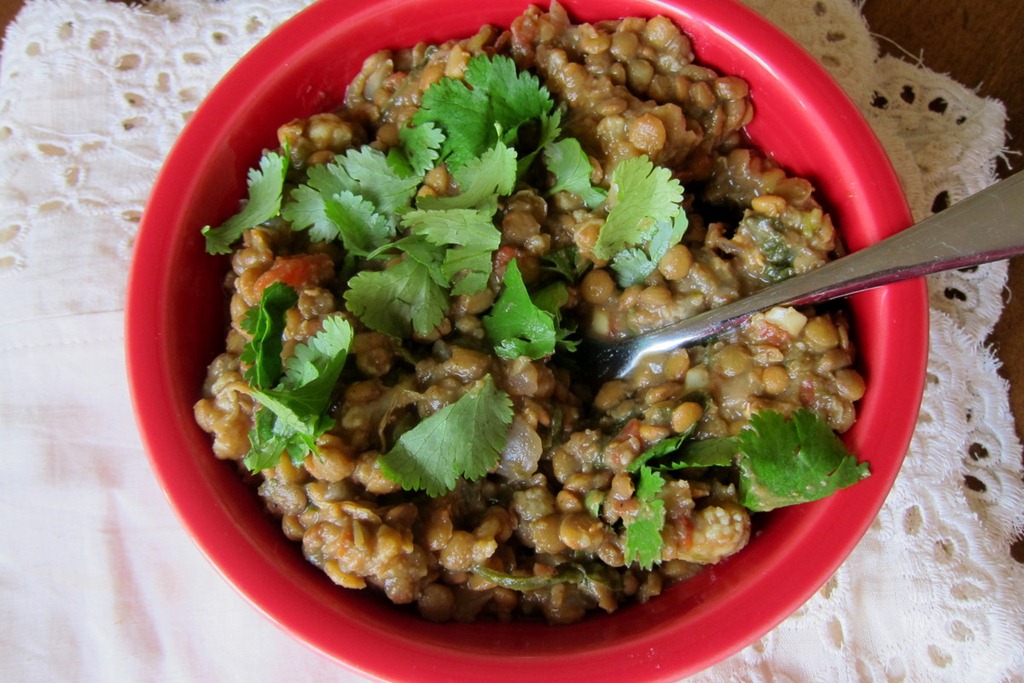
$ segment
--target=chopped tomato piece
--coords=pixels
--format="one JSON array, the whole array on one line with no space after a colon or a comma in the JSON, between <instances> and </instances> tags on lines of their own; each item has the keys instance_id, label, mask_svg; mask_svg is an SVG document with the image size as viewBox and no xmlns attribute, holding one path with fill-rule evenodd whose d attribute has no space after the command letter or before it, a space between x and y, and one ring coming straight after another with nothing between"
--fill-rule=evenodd
<instances>
[{"instance_id":1,"label":"chopped tomato piece","mask_svg":"<svg viewBox=\"0 0 1024 683\"><path fill-rule=\"evenodd\" d=\"M275 282L284 282L298 291L317 286L334 276L334 264L330 257L325 254L307 255L278 257L272 266L257 279L255 287L257 293L261 295L264 289Z\"/></svg>"}]
</instances>

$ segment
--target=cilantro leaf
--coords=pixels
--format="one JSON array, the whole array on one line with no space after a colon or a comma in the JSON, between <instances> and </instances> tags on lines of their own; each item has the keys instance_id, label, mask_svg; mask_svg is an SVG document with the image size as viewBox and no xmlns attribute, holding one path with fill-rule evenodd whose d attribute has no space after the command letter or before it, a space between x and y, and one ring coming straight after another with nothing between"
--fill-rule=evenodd
<instances>
[{"instance_id":1,"label":"cilantro leaf","mask_svg":"<svg viewBox=\"0 0 1024 683\"><path fill-rule=\"evenodd\" d=\"M493 120L505 131L511 132L527 121L540 118L550 113L553 107L553 101L547 89L541 85L537 76L525 71L520 72L512 59L505 56L496 56L489 59L482 57L475 57L467 63L466 80L475 89L480 89L489 94Z\"/></svg>"},{"instance_id":2,"label":"cilantro leaf","mask_svg":"<svg viewBox=\"0 0 1024 683\"><path fill-rule=\"evenodd\" d=\"M426 274L440 287L446 290L450 285L450 278L445 274L443 266L445 261L446 251L444 246L433 243L422 234L411 234L388 245L385 249L379 250L378 254L388 251L397 250L404 253L424 267Z\"/></svg>"},{"instance_id":3,"label":"cilantro leaf","mask_svg":"<svg viewBox=\"0 0 1024 683\"><path fill-rule=\"evenodd\" d=\"M740 475L739 486L740 503L752 511L767 511L778 507L817 500L856 483L870 475L868 463L859 463L825 422L809 410L795 411L788 419L773 411L762 411L751 416L749 425L736 436L740 452L738 463Z\"/></svg>"},{"instance_id":4,"label":"cilantro leaf","mask_svg":"<svg viewBox=\"0 0 1024 683\"><path fill-rule=\"evenodd\" d=\"M399 150L411 174L420 177L435 166L440 156L440 150L445 138L444 132L431 122L427 122L421 125L403 127L399 132L400 148L393 148L393 152Z\"/></svg>"},{"instance_id":5,"label":"cilantro leaf","mask_svg":"<svg viewBox=\"0 0 1024 683\"><path fill-rule=\"evenodd\" d=\"M346 188L370 201L380 213L391 216L400 214L410 208L412 199L421 182L418 177L405 177L398 175L388 163L385 154L365 144L362 148L348 150L342 158L341 166L352 185Z\"/></svg>"},{"instance_id":6,"label":"cilantro leaf","mask_svg":"<svg viewBox=\"0 0 1024 683\"><path fill-rule=\"evenodd\" d=\"M549 196L564 190L580 196L588 208L594 209L606 199L607 193L604 189L591 184L590 179L593 169L589 159L576 138L565 138L547 145L542 150L547 169L555 176L555 184L548 192Z\"/></svg>"},{"instance_id":7,"label":"cilantro leaf","mask_svg":"<svg viewBox=\"0 0 1024 683\"><path fill-rule=\"evenodd\" d=\"M574 245L551 251L543 256L545 269L556 273L570 283L575 283L580 280L590 267L590 261L581 258L578 250Z\"/></svg>"},{"instance_id":8,"label":"cilantro leaf","mask_svg":"<svg viewBox=\"0 0 1024 683\"><path fill-rule=\"evenodd\" d=\"M563 282L557 281L548 285L531 296L532 301L536 306L550 314L553 318L555 324L556 344L567 351L574 352L577 348L580 341L569 338L576 332L577 327L574 321L565 322L562 317L562 309L569 302L570 296L567 286Z\"/></svg>"},{"instance_id":9,"label":"cilantro leaf","mask_svg":"<svg viewBox=\"0 0 1024 683\"><path fill-rule=\"evenodd\" d=\"M294 462L300 462L311 449L311 445L296 431L286 426L283 421L278 420L274 412L261 407L256 410L254 425L249 434L250 448L243 459L243 463L251 472L255 472L277 466L282 455L287 451Z\"/></svg>"},{"instance_id":10,"label":"cilantro leaf","mask_svg":"<svg viewBox=\"0 0 1024 683\"><path fill-rule=\"evenodd\" d=\"M244 330L252 335L252 340L246 344L240 356L242 362L249 365L249 369L245 371L244 376L254 388L261 389L273 386L280 378L283 368L281 356L283 348L282 334L285 327L285 312L297 304L298 298L296 291L286 283L278 281L270 285L263 291L259 305L249 310L243 319L241 324Z\"/></svg>"},{"instance_id":11,"label":"cilantro leaf","mask_svg":"<svg viewBox=\"0 0 1024 683\"><path fill-rule=\"evenodd\" d=\"M349 281L349 289L344 293L348 309L360 319L369 328L396 338L408 338L414 333L425 337L441 323L448 309L449 297L447 289L437 281L436 268L423 262L421 250L421 259L409 257L384 270L376 271L367 270L359 273Z\"/></svg>"},{"instance_id":12,"label":"cilantro leaf","mask_svg":"<svg viewBox=\"0 0 1024 683\"><path fill-rule=\"evenodd\" d=\"M555 319L554 315L535 304L531 299L515 259L509 261L504 279L504 289L493 305L491 312L482 319L486 335L493 345L496 354L504 358L514 358L525 356L535 359L543 358L554 352L557 340Z\"/></svg>"},{"instance_id":13,"label":"cilantro leaf","mask_svg":"<svg viewBox=\"0 0 1024 683\"><path fill-rule=\"evenodd\" d=\"M283 384L294 393L302 393L325 408L330 399L330 394L343 369L354 333L351 324L343 317L339 315L325 317L322 323L322 329L305 343L296 345L293 356L286 361Z\"/></svg>"},{"instance_id":14,"label":"cilantro leaf","mask_svg":"<svg viewBox=\"0 0 1024 683\"><path fill-rule=\"evenodd\" d=\"M292 225L293 230L309 230L310 240L317 242L328 242L337 238L340 234L340 229L327 213L326 198L331 194L325 196L310 183L291 190L289 202L285 204L281 211L282 217Z\"/></svg>"},{"instance_id":15,"label":"cilantro leaf","mask_svg":"<svg viewBox=\"0 0 1024 683\"><path fill-rule=\"evenodd\" d=\"M659 471L667 471L697 467L728 467L733 465L739 452L738 445L735 437L714 437L686 443L680 450L676 459L658 467Z\"/></svg>"},{"instance_id":16,"label":"cilantro leaf","mask_svg":"<svg viewBox=\"0 0 1024 683\"><path fill-rule=\"evenodd\" d=\"M340 164L340 159L337 157L329 163L311 166L307 169L307 182L291 191L289 200L283 207L281 213L283 218L291 223L293 230L310 230L310 238L314 241L325 242L334 240L341 235L341 229L328 214L326 202L344 191L351 191L351 185Z\"/></svg>"},{"instance_id":17,"label":"cilantro leaf","mask_svg":"<svg viewBox=\"0 0 1024 683\"><path fill-rule=\"evenodd\" d=\"M294 397L284 390L258 390L252 394L261 405L259 412L271 412L274 417L272 431L275 435L282 436L289 442L297 439L296 445L302 447L300 451L303 457L307 453L315 450L315 439L332 427L334 423L331 418L323 414L310 412L310 404L301 397ZM297 453L289 448L290 453Z\"/></svg>"},{"instance_id":18,"label":"cilantro leaf","mask_svg":"<svg viewBox=\"0 0 1024 683\"><path fill-rule=\"evenodd\" d=\"M674 454L674 459L653 466L657 471L666 472L695 467L727 467L735 469L738 481L739 503L752 511L766 511L779 507L817 500L856 483L870 475L868 464L858 462L824 420L809 410L800 409L787 418L775 411L767 410L758 412L751 416L749 424L735 436L688 441L689 432L663 440L640 455L627 469L634 472L657 459Z\"/></svg>"},{"instance_id":19,"label":"cilantro leaf","mask_svg":"<svg viewBox=\"0 0 1024 683\"><path fill-rule=\"evenodd\" d=\"M309 427L311 433L321 422L322 414L329 405L334 387L344 366L353 335L352 326L343 317L335 315L324 319L321 330L305 343L296 345L294 356L287 361L285 376L275 389L254 390L254 396L263 405L272 409L279 418L295 428Z\"/></svg>"},{"instance_id":20,"label":"cilantro leaf","mask_svg":"<svg viewBox=\"0 0 1024 683\"><path fill-rule=\"evenodd\" d=\"M372 203L353 193L346 190L338 193L331 198L323 200L324 215L337 230L336 236L340 236L346 251L355 256L366 256L394 236L394 228L389 222L386 216L378 212Z\"/></svg>"},{"instance_id":21,"label":"cilantro leaf","mask_svg":"<svg viewBox=\"0 0 1024 683\"><path fill-rule=\"evenodd\" d=\"M479 157L472 158L463 166L452 173L461 191L459 195L438 197L426 196L420 197L417 201L417 207L424 209L468 209L473 208L488 210L492 215L497 209L497 197L510 195L514 189L516 178L516 155L515 150L499 142Z\"/></svg>"},{"instance_id":22,"label":"cilantro leaf","mask_svg":"<svg viewBox=\"0 0 1024 683\"><path fill-rule=\"evenodd\" d=\"M691 438L696 431L698 425L694 424L684 432L661 440L641 453L627 466L626 471L631 472L637 472L643 466L653 461L674 453L680 449L684 443ZM662 466L656 468L662 471L675 468ZM729 465L733 462L730 458L721 464Z\"/></svg>"},{"instance_id":23,"label":"cilantro leaf","mask_svg":"<svg viewBox=\"0 0 1024 683\"><path fill-rule=\"evenodd\" d=\"M665 483L664 478L650 467L642 466L639 470L639 475L635 493L639 508L634 518L626 523L624 556L627 563L637 562L641 569L650 569L661 560L663 541L661 533L665 520L665 503L657 497Z\"/></svg>"},{"instance_id":24,"label":"cilantro leaf","mask_svg":"<svg viewBox=\"0 0 1024 683\"><path fill-rule=\"evenodd\" d=\"M685 211L681 207L671 221L658 221L654 226L653 231L646 245L629 248L615 255L611 263L612 270L616 272L618 284L624 288L636 284L642 283L657 267L661 259L669 249L681 240L688 226L688 218Z\"/></svg>"},{"instance_id":25,"label":"cilantro leaf","mask_svg":"<svg viewBox=\"0 0 1024 683\"><path fill-rule=\"evenodd\" d=\"M486 91L476 88L470 88L462 81L446 77L432 84L423 94L421 107L412 118L413 125L418 126L433 124L445 132L445 138L440 151L440 160L447 161L450 168L457 168L481 153L497 141L497 134L491 122L490 104Z\"/></svg>"},{"instance_id":26,"label":"cilantro leaf","mask_svg":"<svg viewBox=\"0 0 1024 683\"><path fill-rule=\"evenodd\" d=\"M593 253L598 259L608 260L624 249L644 243L651 238L656 226L662 222L672 223L679 211L684 192L679 181L673 178L669 169L654 165L645 155L624 160L616 166L611 175L610 209L593 248Z\"/></svg>"},{"instance_id":27,"label":"cilantro leaf","mask_svg":"<svg viewBox=\"0 0 1024 683\"><path fill-rule=\"evenodd\" d=\"M327 414L334 388L346 362L353 335L351 324L341 316L331 316L324 319L321 330L306 343L296 345L294 356L287 361L285 373L279 384L273 389L254 388L253 396L260 405L255 418L255 424L249 435L251 447L243 462L253 471L274 466L285 451L298 463L311 451L315 451L317 438L333 426L334 422Z\"/></svg>"},{"instance_id":28,"label":"cilantro leaf","mask_svg":"<svg viewBox=\"0 0 1024 683\"><path fill-rule=\"evenodd\" d=\"M209 225L202 228L207 254L229 254L233 243L240 238L245 230L261 224L275 217L280 213L284 181L289 165L287 156L272 151L264 154L259 163L259 169L249 169L247 182L248 188L248 199L243 208L219 227L213 229Z\"/></svg>"},{"instance_id":29,"label":"cilantro leaf","mask_svg":"<svg viewBox=\"0 0 1024 683\"><path fill-rule=\"evenodd\" d=\"M444 407L403 434L392 449L378 460L384 474L407 490L425 490L428 496L436 497L454 489L460 477L472 480L483 476L496 465L505 446L513 415L512 403L507 394L496 388L490 375L486 376L455 402Z\"/></svg>"},{"instance_id":30,"label":"cilantro leaf","mask_svg":"<svg viewBox=\"0 0 1024 683\"><path fill-rule=\"evenodd\" d=\"M281 213L296 231L310 229L310 238L315 241L330 241L340 238L347 251L362 257L384 244L394 236L400 214L409 209L420 180L415 176L404 176L395 170L382 152L367 146L351 150L325 164L315 165L308 169L306 183L293 190Z\"/></svg>"},{"instance_id":31,"label":"cilantro leaf","mask_svg":"<svg viewBox=\"0 0 1024 683\"><path fill-rule=\"evenodd\" d=\"M440 210L413 210L403 217L403 226L409 228L412 235L420 236L433 245L444 248L441 268L446 280L454 283L452 294L472 294L485 288L491 273L493 252L500 246L501 233L493 224L492 214L485 210L455 208Z\"/></svg>"},{"instance_id":32,"label":"cilantro leaf","mask_svg":"<svg viewBox=\"0 0 1024 683\"><path fill-rule=\"evenodd\" d=\"M520 128L531 122L539 124L542 139L555 139L559 117L552 114L554 104L549 92L532 73L518 71L513 59L503 56L476 55L469 60L463 80L445 77L430 86L423 94L421 107L412 118L415 126L431 123L444 131L445 139L441 149L441 159L447 161L451 169L458 169L500 141L513 146L519 139Z\"/></svg>"}]
</instances>

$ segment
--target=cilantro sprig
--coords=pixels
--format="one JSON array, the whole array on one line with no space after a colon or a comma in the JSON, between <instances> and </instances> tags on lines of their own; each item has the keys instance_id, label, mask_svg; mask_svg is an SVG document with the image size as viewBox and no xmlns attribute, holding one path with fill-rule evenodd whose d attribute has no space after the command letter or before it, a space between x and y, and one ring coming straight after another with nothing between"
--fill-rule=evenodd
<instances>
[{"instance_id":1,"label":"cilantro sprig","mask_svg":"<svg viewBox=\"0 0 1024 683\"><path fill-rule=\"evenodd\" d=\"M858 482L870 475L869 463L858 461L823 420L808 410L798 410L787 419L777 412L763 411L752 416L748 427L735 436L738 453L737 464L739 471L739 503L754 511L766 511L785 506L818 500Z\"/></svg>"},{"instance_id":2,"label":"cilantro sprig","mask_svg":"<svg viewBox=\"0 0 1024 683\"><path fill-rule=\"evenodd\" d=\"M470 480L480 478L496 465L505 445L513 417L512 402L508 395L496 387L490 375L486 375L455 402L442 408L402 434L392 449L378 460L383 474L408 489L425 491L429 496L437 497L454 489L460 477Z\"/></svg>"},{"instance_id":3,"label":"cilantro sprig","mask_svg":"<svg viewBox=\"0 0 1024 683\"><path fill-rule=\"evenodd\" d=\"M269 152L262 155L258 168L250 169L247 178L248 198L243 208L218 227L204 226L201 231L205 239L206 251L211 254L231 254L232 244L240 238L245 230L259 225L276 217L280 210L285 177L289 166L287 154Z\"/></svg>"},{"instance_id":4,"label":"cilantro sprig","mask_svg":"<svg viewBox=\"0 0 1024 683\"><path fill-rule=\"evenodd\" d=\"M463 79L446 77L431 85L423 94L422 105L412 119L414 126L432 125L446 133L440 148L440 157L454 169L460 168L500 141L511 147L528 145L519 156L527 162L548 142L557 138L560 131L560 116L548 91L532 73L518 70L514 61L508 57L479 55L469 59ZM528 140L523 131L532 125L535 141Z\"/></svg>"},{"instance_id":5,"label":"cilantro sprig","mask_svg":"<svg viewBox=\"0 0 1024 683\"><path fill-rule=\"evenodd\" d=\"M563 327L559 310L569 297L565 287L561 282L553 283L532 297L525 284L516 259L508 263L503 281L504 289L494 304L490 313L483 318L484 329L497 355L504 358L514 358L525 356L534 359L544 358L554 353L559 342L573 350L574 344L568 337L572 331Z\"/></svg>"},{"instance_id":6,"label":"cilantro sprig","mask_svg":"<svg viewBox=\"0 0 1024 683\"><path fill-rule=\"evenodd\" d=\"M654 225L646 242L623 250L613 257L611 267L619 284L624 287L641 283L656 269L659 262L672 246L680 242L688 227L688 218L685 211L680 209L671 220L659 221Z\"/></svg>"},{"instance_id":7,"label":"cilantro sprig","mask_svg":"<svg viewBox=\"0 0 1024 683\"><path fill-rule=\"evenodd\" d=\"M665 252L682 238L688 224L685 212L682 206L683 188L669 169L654 165L646 155L622 160L611 173L611 191L608 197L609 211L592 251L596 258L609 261L622 287L640 283L652 272Z\"/></svg>"},{"instance_id":8,"label":"cilantro sprig","mask_svg":"<svg viewBox=\"0 0 1024 683\"><path fill-rule=\"evenodd\" d=\"M474 209L485 210L493 215L498 209L498 198L512 194L516 181L517 156L514 149L499 141L480 155L470 160L460 168L453 170L452 174L460 191L457 195L439 197L427 195L418 198L416 204L419 209Z\"/></svg>"},{"instance_id":9,"label":"cilantro sprig","mask_svg":"<svg viewBox=\"0 0 1024 683\"><path fill-rule=\"evenodd\" d=\"M357 149L353 149L325 164L310 166L306 183L292 190L289 200L281 210L282 217L291 223L293 230L308 230L312 241L325 242L340 240L348 253L364 257L394 239L401 215L411 209L411 202L421 180L417 177L400 175L382 152L367 146Z\"/></svg>"},{"instance_id":10,"label":"cilantro sprig","mask_svg":"<svg viewBox=\"0 0 1024 683\"><path fill-rule=\"evenodd\" d=\"M438 250L441 272L451 287L452 294L473 294L486 288L492 269L492 254L500 245L501 233L494 225L491 213L484 210L464 208L452 208L432 211L415 210L403 217L403 224L412 236L419 236Z\"/></svg>"},{"instance_id":11,"label":"cilantro sprig","mask_svg":"<svg viewBox=\"0 0 1024 683\"><path fill-rule=\"evenodd\" d=\"M264 290L258 305L248 311L241 323L242 328L252 336L252 341L245 346L239 359L249 366L244 375L254 388L261 389L267 388L277 381L283 371L283 362L281 356L283 348L282 336L285 326L285 312L297 304L298 294L293 288L282 282L274 282Z\"/></svg>"},{"instance_id":12,"label":"cilantro sprig","mask_svg":"<svg viewBox=\"0 0 1024 683\"><path fill-rule=\"evenodd\" d=\"M259 404L249 436L251 448L242 461L252 472L275 466L286 451L295 462L301 462L311 451L315 452L317 438L333 426L334 422L327 413L334 390L345 364L353 335L351 324L341 316L331 316L324 319L321 330L305 343L296 345L293 356L282 363L281 355L285 313L297 302L297 294L289 285L278 282L264 289L260 304L243 322L243 327L253 334L253 339L244 347L241 359L251 365L245 374L252 387L252 394Z\"/></svg>"},{"instance_id":13,"label":"cilantro sprig","mask_svg":"<svg viewBox=\"0 0 1024 683\"><path fill-rule=\"evenodd\" d=\"M440 156L440 148L445 139L444 132L429 121L417 126L405 126L399 130L399 146L388 151L388 161L397 172L403 175L420 177L435 166Z\"/></svg>"},{"instance_id":14,"label":"cilantro sprig","mask_svg":"<svg viewBox=\"0 0 1024 683\"><path fill-rule=\"evenodd\" d=\"M758 512L818 500L856 483L870 475L868 462L859 462L824 420L809 410L799 409L787 417L776 411L764 410L753 414L747 426L734 436L713 438L695 441L689 440L692 430L654 445L630 464L629 471L636 472L649 465L662 472L698 467L735 467L741 504L752 511Z\"/></svg>"},{"instance_id":15,"label":"cilantro sprig","mask_svg":"<svg viewBox=\"0 0 1024 683\"><path fill-rule=\"evenodd\" d=\"M665 485L665 479L660 473L645 465L640 468L635 493L639 506L635 516L625 525L625 540L624 555L627 563L637 562L642 569L650 569L661 560L663 543L661 533L666 517L664 501L656 497Z\"/></svg>"},{"instance_id":16,"label":"cilantro sprig","mask_svg":"<svg viewBox=\"0 0 1024 683\"><path fill-rule=\"evenodd\" d=\"M633 461L627 469L638 477L635 496L640 506L636 516L625 525L625 554L627 561L648 569L661 558L661 532L665 522L664 503L658 497L668 475L675 471L692 468L730 468L735 472L739 503L753 512L761 512L822 499L871 475L868 463L858 461L823 419L802 408L786 417L776 411L762 411L752 415L749 424L735 436L689 441L693 430L655 444Z\"/></svg>"},{"instance_id":17,"label":"cilantro sprig","mask_svg":"<svg viewBox=\"0 0 1024 683\"><path fill-rule=\"evenodd\" d=\"M561 191L570 192L580 196L588 208L595 209L606 200L608 193L603 188L592 185L590 179L593 169L589 159L578 140L574 138L563 138L546 146L542 152L547 168L555 177L555 183L548 191L549 196Z\"/></svg>"},{"instance_id":18,"label":"cilantro sprig","mask_svg":"<svg viewBox=\"0 0 1024 683\"><path fill-rule=\"evenodd\" d=\"M492 254L500 245L501 234L487 210L464 208L446 208L432 210L414 209L403 215L401 224L408 236L386 245L370 256L399 257L398 261L380 270L364 270L351 279L345 297L349 309L370 328L397 338L408 338L414 334L426 336L440 324L448 309L451 295L477 293L486 287L492 270Z\"/></svg>"},{"instance_id":19,"label":"cilantro sprig","mask_svg":"<svg viewBox=\"0 0 1024 683\"><path fill-rule=\"evenodd\" d=\"M427 336L442 322L449 306L449 283L441 271L443 254L423 240L411 239L403 242L406 257L384 270L364 270L351 278L344 296L348 309L369 328L396 338L408 338L415 334Z\"/></svg>"}]
</instances>

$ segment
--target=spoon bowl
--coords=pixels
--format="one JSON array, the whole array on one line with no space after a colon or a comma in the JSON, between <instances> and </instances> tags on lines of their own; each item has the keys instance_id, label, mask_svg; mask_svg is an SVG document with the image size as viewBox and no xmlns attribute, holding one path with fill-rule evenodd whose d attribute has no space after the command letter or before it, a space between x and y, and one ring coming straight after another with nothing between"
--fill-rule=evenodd
<instances>
[{"instance_id":1,"label":"spoon bowl","mask_svg":"<svg viewBox=\"0 0 1024 683\"><path fill-rule=\"evenodd\" d=\"M968 267L1011 257L1024 251L1024 171L1003 180L904 230L869 247L840 258L812 271L788 279L760 290L751 295L676 323L628 338L608 340L587 336L577 349L581 363L594 369L594 376L599 382L625 376L651 355L681 347L697 345L747 321L756 313L776 307L809 305L839 298L870 289L946 270Z\"/></svg>"}]
</instances>

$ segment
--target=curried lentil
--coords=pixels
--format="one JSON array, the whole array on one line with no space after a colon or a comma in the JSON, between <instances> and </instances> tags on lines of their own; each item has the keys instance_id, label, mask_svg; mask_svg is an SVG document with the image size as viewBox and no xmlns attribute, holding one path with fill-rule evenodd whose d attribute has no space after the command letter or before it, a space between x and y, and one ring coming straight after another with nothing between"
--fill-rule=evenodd
<instances>
[{"instance_id":1,"label":"curried lentil","mask_svg":"<svg viewBox=\"0 0 1024 683\"><path fill-rule=\"evenodd\" d=\"M554 624L575 622L594 610L612 611L631 601L644 601L743 548L751 535L751 514L740 501L736 482L719 468L696 468L662 482L654 505L632 467L648 449L683 436L701 440L740 434L757 412L811 410L839 433L851 427L865 382L857 371L847 322L839 311L772 310L703 347L669 352L626 377L593 389L563 353L501 355L488 345L488 319L510 286L512 262L531 292L551 281L554 256L576 254L558 313L590 333L619 337L651 329L736 299L777 280L818 267L837 252L836 233L805 180L792 177L747 143L741 131L753 115L746 82L699 65L686 34L664 17L575 25L557 3L547 12L531 7L506 30L487 26L469 38L378 53L367 59L340 109L285 123L278 132L291 190L339 156L365 145L382 153L398 149L429 88L445 79L464 79L475 55L510 56L519 70L535 74L560 105L563 132L579 141L590 163L589 185L608 191L622 163L644 156L682 183L687 229L638 282L623 283L612 262L595 254L610 207L568 189L549 193L550 177L526 174L499 202L493 224L501 233L484 287L453 293L439 323L402 337L370 326L346 304L354 261L368 256L337 241L317 241L279 216L244 231L227 276L231 323L224 352L211 363L195 413L218 458L243 462L250 450L259 405L242 356L254 337L246 322L272 283L285 282L297 292L297 303L285 314L281 356L290 358L334 317L352 325L350 360L326 411L332 424L301 457L286 453L256 475L259 495L307 557L341 587L378 589L395 603L416 605L424 618L436 621L541 617ZM500 456L485 477L463 478L442 496L404 490L380 460L402 433L476 390L489 377L513 408ZM654 511L662 544L649 563L630 556L629 526ZM435 163L415 189L417 198L451 198L464 191L449 164ZM404 260L398 256L375 268L397 268Z\"/></svg>"}]
</instances>

